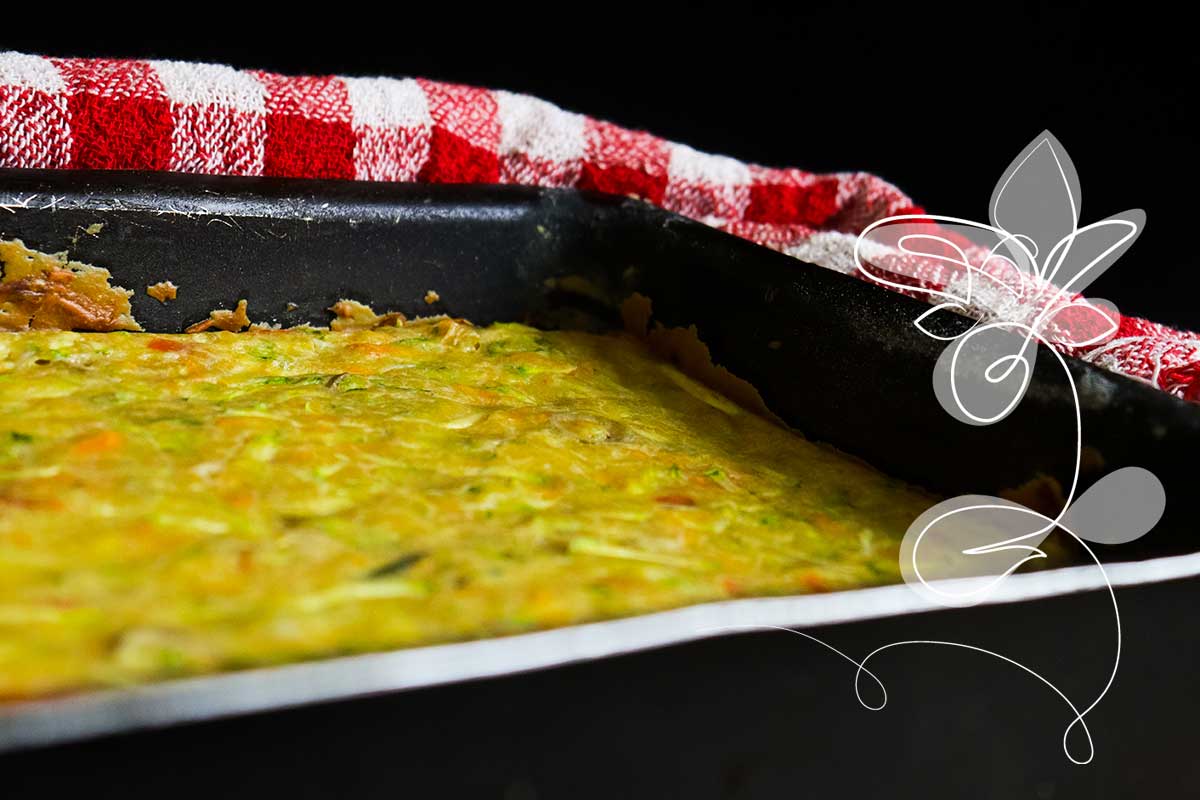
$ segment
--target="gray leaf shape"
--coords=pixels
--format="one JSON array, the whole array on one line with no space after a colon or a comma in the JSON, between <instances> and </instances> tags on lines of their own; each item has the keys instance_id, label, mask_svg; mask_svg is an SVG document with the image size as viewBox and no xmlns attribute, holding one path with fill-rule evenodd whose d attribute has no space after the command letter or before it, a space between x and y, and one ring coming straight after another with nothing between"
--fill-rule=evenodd
<instances>
[{"instance_id":1,"label":"gray leaf shape","mask_svg":"<svg viewBox=\"0 0 1200 800\"><path fill-rule=\"evenodd\" d=\"M1093 542L1110 545L1122 544L1136 540L1151 530L1163 516L1166 502L1165 490L1156 476L1148 470L1138 467L1126 467L1107 474L1076 499L1062 519L1062 525L1080 538Z\"/></svg>"},{"instance_id":2,"label":"gray leaf shape","mask_svg":"<svg viewBox=\"0 0 1200 800\"><path fill-rule=\"evenodd\" d=\"M1083 227L1056 243L1041 263L1045 278L1065 292L1080 293L1109 268L1133 243L1145 227L1146 215L1142 209L1131 209Z\"/></svg>"},{"instance_id":3,"label":"gray leaf shape","mask_svg":"<svg viewBox=\"0 0 1200 800\"><path fill-rule=\"evenodd\" d=\"M992 424L1003 419L1013 411L1023 398L1033 371L1037 350L1036 340L1006 329L1001 322L978 326L959 339L949 344L939 357L933 372L933 383L936 397L947 413L964 423L979 426Z\"/></svg>"},{"instance_id":4,"label":"gray leaf shape","mask_svg":"<svg viewBox=\"0 0 1200 800\"><path fill-rule=\"evenodd\" d=\"M981 602L1009 574L1026 562L1046 557L1039 546L1054 527L1044 516L1012 501L985 495L964 495L941 502L924 512L910 526L901 543L900 566L904 580L921 594L942 605L965 606Z\"/></svg>"},{"instance_id":5,"label":"gray leaf shape","mask_svg":"<svg viewBox=\"0 0 1200 800\"><path fill-rule=\"evenodd\" d=\"M1040 263L1057 243L1075 232L1081 209L1081 199L1079 179L1074 166L1062 145L1049 131L1043 131L1017 156L1005 171L994 189L989 207L989 218L994 226L1017 235Z\"/></svg>"}]
</instances>

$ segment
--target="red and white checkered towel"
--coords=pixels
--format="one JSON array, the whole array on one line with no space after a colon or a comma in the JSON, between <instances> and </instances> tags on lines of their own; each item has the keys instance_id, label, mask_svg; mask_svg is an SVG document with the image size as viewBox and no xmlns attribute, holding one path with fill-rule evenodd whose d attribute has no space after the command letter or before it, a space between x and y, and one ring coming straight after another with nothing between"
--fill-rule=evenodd
<instances>
[{"instance_id":1,"label":"red and white checkered towel","mask_svg":"<svg viewBox=\"0 0 1200 800\"><path fill-rule=\"evenodd\" d=\"M510 183L590 189L637 197L821 266L858 275L853 253L857 233L880 217L921 212L903 193L880 179L865 173L818 174L746 164L567 111L525 95L417 79L292 77L215 65L161 61L66 59L0 52L0 168L141 169L197 173L397 181ZM1102 345L1070 353L1191 400L1200 400L1200 337L1136 318L1122 317L1116 334ZM1000 309L976 308L984 316Z\"/></svg>"}]
</instances>

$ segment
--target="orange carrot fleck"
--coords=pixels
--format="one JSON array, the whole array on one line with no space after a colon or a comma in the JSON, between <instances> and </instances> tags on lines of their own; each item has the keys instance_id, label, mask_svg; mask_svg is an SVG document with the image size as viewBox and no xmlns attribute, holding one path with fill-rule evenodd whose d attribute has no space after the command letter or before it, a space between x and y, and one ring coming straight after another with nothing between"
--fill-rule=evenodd
<instances>
[{"instance_id":1,"label":"orange carrot fleck","mask_svg":"<svg viewBox=\"0 0 1200 800\"><path fill-rule=\"evenodd\" d=\"M147 342L147 347L160 352L167 352L183 350L186 346L184 343L174 340L167 339L159 337L154 337Z\"/></svg>"},{"instance_id":2,"label":"orange carrot fleck","mask_svg":"<svg viewBox=\"0 0 1200 800\"><path fill-rule=\"evenodd\" d=\"M71 448L71 452L76 455L94 455L119 448L124 443L124 437L118 431L106 430L86 437L76 442Z\"/></svg>"}]
</instances>

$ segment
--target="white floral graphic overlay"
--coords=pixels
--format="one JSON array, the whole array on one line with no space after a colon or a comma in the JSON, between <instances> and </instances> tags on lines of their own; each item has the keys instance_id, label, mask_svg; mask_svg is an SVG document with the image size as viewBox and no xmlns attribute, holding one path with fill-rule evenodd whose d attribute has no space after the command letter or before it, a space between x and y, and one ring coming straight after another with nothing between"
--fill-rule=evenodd
<instances>
[{"instance_id":1,"label":"white floral graphic overlay","mask_svg":"<svg viewBox=\"0 0 1200 800\"><path fill-rule=\"evenodd\" d=\"M1088 542L1116 544L1132 541L1151 530L1165 511L1165 493L1159 480L1147 470L1130 466L1108 474L1077 497L1082 453L1082 426L1077 389L1063 356L1048 345L1056 343L1071 349L1099 345L1115 335L1120 317L1110 302L1084 299L1079 293L1114 263L1143 230L1146 215L1136 208L1080 228L1081 193L1077 173L1063 146L1046 131L1020 153L997 183L990 202L990 225L953 217L907 215L882 219L865 229L855 247L856 266L874 281L913 293L927 295L936 305L913 322L925 334L948 343L932 374L936 397L947 412L967 425L993 425L1016 409L1027 390L1040 344L1058 361L1072 393L1075 415L1075 467L1062 509L1052 518L1011 500L981 495L957 496L933 506L912 523L902 542L900 567L907 584L932 601L949 606L969 606L983 601L1006 577L1027 562L1047 557L1039 545L1057 528L1076 540L1104 572ZM1119 667L1121 639L1119 607L1109 584L1116 631L1115 659L1107 684L1091 704L1080 710L1050 682L1034 671L999 654L968 645L937 643L975 650L1010 662L1043 682L1065 701L1075 716L1063 734L1064 752L1076 763L1089 763L1095 751L1084 718L1110 689ZM934 322L939 312L958 311L978 318L965 332L942 333ZM1086 739L1086 756L1077 759L1067 741L1077 725Z\"/></svg>"},{"instance_id":2,"label":"white floral graphic overlay","mask_svg":"<svg viewBox=\"0 0 1200 800\"><path fill-rule=\"evenodd\" d=\"M935 392L944 410L971 426L1000 422L1018 406L1029 384L1040 343L1082 347L1098 345L1116 333L1119 317L1110 303L1087 300L1077 294L1114 263L1144 228L1145 214L1135 209L1080 228L1081 193L1075 168L1058 140L1045 131L1018 155L996 185L990 204L990 225L952 217L907 215L882 219L865 229L855 249L858 268L877 282L927 296L937 304L913 323L927 335L948 343L932 374ZM1109 544L1130 541L1148 532L1163 514L1166 497L1158 480L1145 469L1128 468L1112 472L1077 499L1082 433L1077 392L1064 360L1054 349L1046 348L1061 364L1075 401L1075 468L1063 508L1051 519L1008 499L970 495L945 500L914 521L905 538L901 564L906 581L933 600L948 605L969 605L981 601L1003 578L1029 560L1046 557L1038 546L1057 526L1080 539ZM941 333L933 322L937 314L950 309L980 317L966 332ZM932 585L929 581L955 578L951 589ZM980 294L987 295L986 311L981 311Z\"/></svg>"},{"instance_id":3,"label":"white floral graphic overlay","mask_svg":"<svg viewBox=\"0 0 1200 800\"><path fill-rule=\"evenodd\" d=\"M1165 510L1165 489L1152 473L1136 466L1116 469L1079 494L1083 433L1078 392L1064 358L1051 344L1070 350L1099 346L1116 334L1120 317L1111 302L1083 298L1079 293L1114 263L1143 230L1146 215L1136 208L1080 228L1080 188L1075 168L1057 138L1045 131L1017 156L998 182L991 199L989 224L938 215L903 215L882 219L866 228L854 244L857 269L878 283L929 299L935 305L913 322L924 334L948 344L934 367L932 378L938 401L950 415L968 425L992 425L1006 418L1024 398L1041 343L1060 366L1074 402L1074 469L1064 504L1052 518L1007 498L968 494L937 503L912 522L901 545L900 568L906 583L929 601L954 608L982 603L1012 573L1027 562L1047 557L1040 546L1055 529L1074 539L1101 571L1113 612L1115 635L1114 661L1106 683L1093 700L1082 708L1047 678L1026 665L997 652L967 643L935 640L905 640L882 645L858 660L807 632L772 626L740 626L735 629L771 629L789 632L819 644L855 666L855 694L861 706L877 712L887 706L887 687L866 665L882 652L910 646L933 645L962 649L1001 660L1029 675L1055 694L1069 708L1070 720L1061 736L1064 753L1074 764L1090 764L1096 751L1085 718L1107 694L1119 669L1122 637L1119 606L1107 574L1088 542L1114 545L1133 541L1153 529ZM959 312L975 320L966 330L938 319L948 312ZM877 703L864 696L863 678L874 684ZM1072 736L1082 737L1082 748L1072 748Z\"/></svg>"}]
</instances>

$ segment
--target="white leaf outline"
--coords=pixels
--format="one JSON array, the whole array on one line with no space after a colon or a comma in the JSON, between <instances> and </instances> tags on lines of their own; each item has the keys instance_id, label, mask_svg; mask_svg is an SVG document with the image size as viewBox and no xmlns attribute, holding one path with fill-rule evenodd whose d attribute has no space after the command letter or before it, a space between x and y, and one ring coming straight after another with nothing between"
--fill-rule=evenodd
<instances>
[{"instance_id":1,"label":"white leaf outline","mask_svg":"<svg viewBox=\"0 0 1200 800\"><path fill-rule=\"evenodd\" d=\"M905 540L914 535L908 560L913 575L918 579L920 588L939 604L955 606L970 606L983 601L1004 579L1028 562L1046 558L1047 554L1038 546L1057 525L1057 521L1018 503L1000 498L975 495L965 495L943 501L933 508L967 500L971 505L950 508L931 519L917 530L916 523L905 534ZM973 575L969 577L929 581L922 572L918 559L921 546L930 532L941 523L957 515L968 514L976 511L999 511L1016 513L1041 519L1045 524L1033 531L964 549L958 552L962 556L988 555L1000 552L1012 551L1026 554L1001 572L990 575L990 582L982 583L987 574ZM943 591L942 586L952 589L956 587L973 586L968 592ZM901 550L910 549L906 541Z\"/></svg>"},{"instance_id":2,"label":"white leaf outline","mask_svg":"<svg viewBox=\"0 0 1200 800\"><path fill-rule=\"evenodd\" d=\"M1056 290L1048 299L1035 323L1036 328L1063 297L1072 293L1079 294L1115 262L1134 242L1144 229L1145 213L1142 209L1130 209L1121 213L1087 225L1059 241L1047 256L1039 274L1049 287ZM1058 276L1063 272L1072 248L1081 237L1092 238L1107 233L1111 229L1124 232L1114 242L1080 268L1076 268L1071 276L1061 285L1054 283Z\"/></svg>"},{"instance_id":3,"label":"white leaf outline","mask_svg":"<svg viewBox=\"0 0 1200 800\"><path fill-rule=\"evenodd\" d=\"M956 302L951 301L934 306L917 317L913 324L923 333L930 338L951 343L965 334L959 333L947 336L935 333L924 326L926 319L933 316L939 312L947 310L957 310L965 315L967 311L966 307Z\"/></svg>"},{"instance_id":4,"label":"white leaf outline","mask_svg":"<svg viewBox=\"0 0 1200 800\"><path fill-rule=\"evenodd\" d=\"M1002 206L1011 203L1017 206L1024 206L1029 199L1007 200L1010 192L1018 191L1013 182L1020 178L1027 180L1033 175L1038 177L1048 165L1053 170L1055 187L1063 192L1066 196L1051 199L1063 201L1068 213L1069 223L1057 234L1049 234L1041 243L1023 232L1014 237L1021 242L1024 250L1033 254L1035 262L1045 246L1061 240L1077 230L1081 212L1081 190L1077 171L1067 151L1049 130L1043 130L1018 154L1004 171L993 190L989 203L989 219L994 227L1003 230L1015 230L1015 226L1005 224L1000 218ZM1033 204L1038 205L1041 197L1033 198ZM1044 191L1046 183L1042 183L1037 187Z\"/></svg>"},{"instance_id":5,"label":"white leaf outline","mask_svg":"<svg viewBox=\"0 0 1200 800\"><path fill-rule=\"evenodd\" d=\"M957 337L952 337L946 351L950 353L949 375L951 396L958 411L973 425L989 425L1001 421L1013 411L1023 398L1031 381L1036 357L1036 346L1029 348L1034 339L1040 339L1031 327L1004 321L975 325ZM1018 366L1023 370L1021 384L1007 404L1001 411L989 417L982 417L969 410L958 389L959 359L972 338L992 330L1001 330L1012 333L1012 329L1023 331L1024 338L1016 352L1006 354L988 365L984 372L984 379L992 385L1000 384L1007 380ZM996 374L994 369L1004 366L1003 372ZM947 408L952 414L954 409Z\"/></svg>"}]
</instances>

